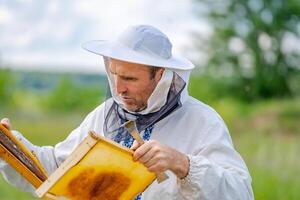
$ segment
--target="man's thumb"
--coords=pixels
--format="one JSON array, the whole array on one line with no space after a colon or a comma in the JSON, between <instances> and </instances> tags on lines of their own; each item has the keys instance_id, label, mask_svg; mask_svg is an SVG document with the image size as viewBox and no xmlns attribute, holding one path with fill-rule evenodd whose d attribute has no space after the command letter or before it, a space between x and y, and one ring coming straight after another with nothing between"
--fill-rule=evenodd
<instances>
[{"instance_id":1,"label":"man's thumb","mask_svg":"<svg viewBox=\"0 0 300 200\"><path fill-rule=\"evenodd\" d=\"M11 125L10 127L10 120L7 118L3 118L0 123L6 127L8 129L10 129Z\"/></svg>"}]
</instances>

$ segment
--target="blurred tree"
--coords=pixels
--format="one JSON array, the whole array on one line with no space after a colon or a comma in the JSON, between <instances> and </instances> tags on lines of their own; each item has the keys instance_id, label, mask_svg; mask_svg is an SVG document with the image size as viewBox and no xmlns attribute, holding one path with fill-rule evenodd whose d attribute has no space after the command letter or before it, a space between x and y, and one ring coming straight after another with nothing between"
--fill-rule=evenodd
<instances>
[{"instance_id":1,"label":"blurred tree","mask_svg":"<svg viewBox=\"0 0 300 200\"><path fill-rule=\"evenodd\" d=\"M197 37L197 48L206 51L209 56L207 66L204 71L214 79L216 84L221 85L223 89L227 89L231 94L240 96L245 99L250 100L258 98L264 98L288 96L295 94L293 90L295 81L290 81L295 77L299 78L300 48L300 0L216 0L212 1L208 0L197 0L195 1L205 7L204 13L213 27L213 33L208 42L204 41ZM199 14L203 15L203 11Z\"/></svg>"},{"instance_id":2,"label":"blurred tree","mask_svg":"<svg viewBox=\"0 0 300 200\"><path fill-rule=\"evenodd\" d=\"M43 105L46 109L57 112L81 111L86 111L91 109L97 106L105 96L104 97L103 86L99 85L100 86L94 86L90 87L86 86L82 86L74 83L71 75L63 75L60 80L57 86L54 90L49 93L43 101Z\"/></svg>"},{"instance_id":3,"label":"blurred tree","mask_svg":"<svg viewBox=\"0 0 300 200\"><path fill-rule=\"evenodd\" d=\"M6 107L13 104L13 91L15 86L15 82L13 77L10 71L6 69L1 69L1 66L0 68L0 108Z\"/></svg>"}]
</instances>

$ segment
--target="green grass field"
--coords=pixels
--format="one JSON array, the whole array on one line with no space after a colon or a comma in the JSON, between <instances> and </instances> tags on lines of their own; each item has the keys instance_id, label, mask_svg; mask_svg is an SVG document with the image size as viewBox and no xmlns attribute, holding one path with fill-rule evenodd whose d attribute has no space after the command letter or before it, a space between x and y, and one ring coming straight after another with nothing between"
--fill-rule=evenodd
<instances>
[{"instance_id":1,"label":"green grass field","mask_svg":"<svg viewBox=\"0 0 300 200\"><path fill-rule=\"evenodd\" d=\"M253 187L256 200L296 200L300 199L300 161L297 156L300 155L300 147L299 143L300 139L300 125L299 121L300 117L300 99L275 101L277 100L252 104L239 103L229 100L222 100L211 105L222 115L230 130L236 148L240 153L247 164L253 180ZM70 131L78 125L83 119L85 115L81 113L63 114L49 114L38 111L29 111L15 112L11 110L0 112L1 115L10 116L14 128L19 130L31 141L35 144L42 145L52 145L64 139ZM31 195L20 192L10 186L0 177L0 200L10 200L35 199Z\"/></svg>"}]
</instances>

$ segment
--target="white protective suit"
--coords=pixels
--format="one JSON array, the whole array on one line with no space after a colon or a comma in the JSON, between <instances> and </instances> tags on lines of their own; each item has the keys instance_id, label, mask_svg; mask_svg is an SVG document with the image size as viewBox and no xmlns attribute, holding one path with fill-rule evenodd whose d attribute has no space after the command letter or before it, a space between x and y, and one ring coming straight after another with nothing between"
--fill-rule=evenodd
<instances>
[{"instance_id":1,"label":"white protective suit","mask_svg":"<svg viewBox=\"0 0 300 200\"><path fill-rule=\"evenodd\" d=\"M170 178L159 185L155 180L143 193L142 199L147 200L179 200L183 199L190 200L250 200L254 199L251 185L251 178L244 162L241 157L234 148L227 128L220 116L210 107L188 95L187 85L181 95L181 100L182 106L155 124L151 138L176 149L188 155L190 162L190 167L188 175L183 179L179 179L170 171L166 172ZM72 131L66 139L53 147L49 146L39 147L33 145L24 138L21 134L14 132L25 143L28 148L32 149L50 174L59 166L83 139L87 134L89 130L93 130L102 136L105 103L102 103L86 117L79 127ZM142 112L150 113L152 109L156 109L166 102L160 99L159 104L155 103L156 98L166 98L170 80L169 71L166 70L161 80L148 101L148 108ZM20 189L33 192L33 188L8 165L1 161L0 166L1 171L7 181ZM189 72L185 71L176 71L188 83Z\"/></svg>"}]
</instances>

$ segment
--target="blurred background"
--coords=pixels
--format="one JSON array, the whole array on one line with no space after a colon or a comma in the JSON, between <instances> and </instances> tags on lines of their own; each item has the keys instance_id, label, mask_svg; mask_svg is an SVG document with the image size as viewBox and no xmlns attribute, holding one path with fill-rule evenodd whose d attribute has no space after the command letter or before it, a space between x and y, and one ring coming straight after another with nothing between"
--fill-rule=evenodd
<instances>
[{"instance_id":1,"label":"blurred background","mask_svg":"<svg viewBox=\"0 0 300 200\"><path fill-rule=\"evenodd\" d=\"M300 199L300 161L297 157L300 153L300 0L160 0L129 0L117 1L91 0L87 1L79 0L0 0L0 118L9 117L14 128L22 132L29 140L38 145L53 145L62 140L79 124L88 113L105 99L106 89L106 80L101 57L82 50L80 45L86 41L96 39L112 39L129 25L148 24L158 27L169 36L173 44L173 53L185 55L197 65L190 80L189 89L190 94L213 107L221 114L228 126L236 148L244 158L253 179L253 187L256 200L285 200ZM5 183L1 176L0 181L0 200L34 199L31 195L21 192Z\"/></svg>"}]
</instances>

